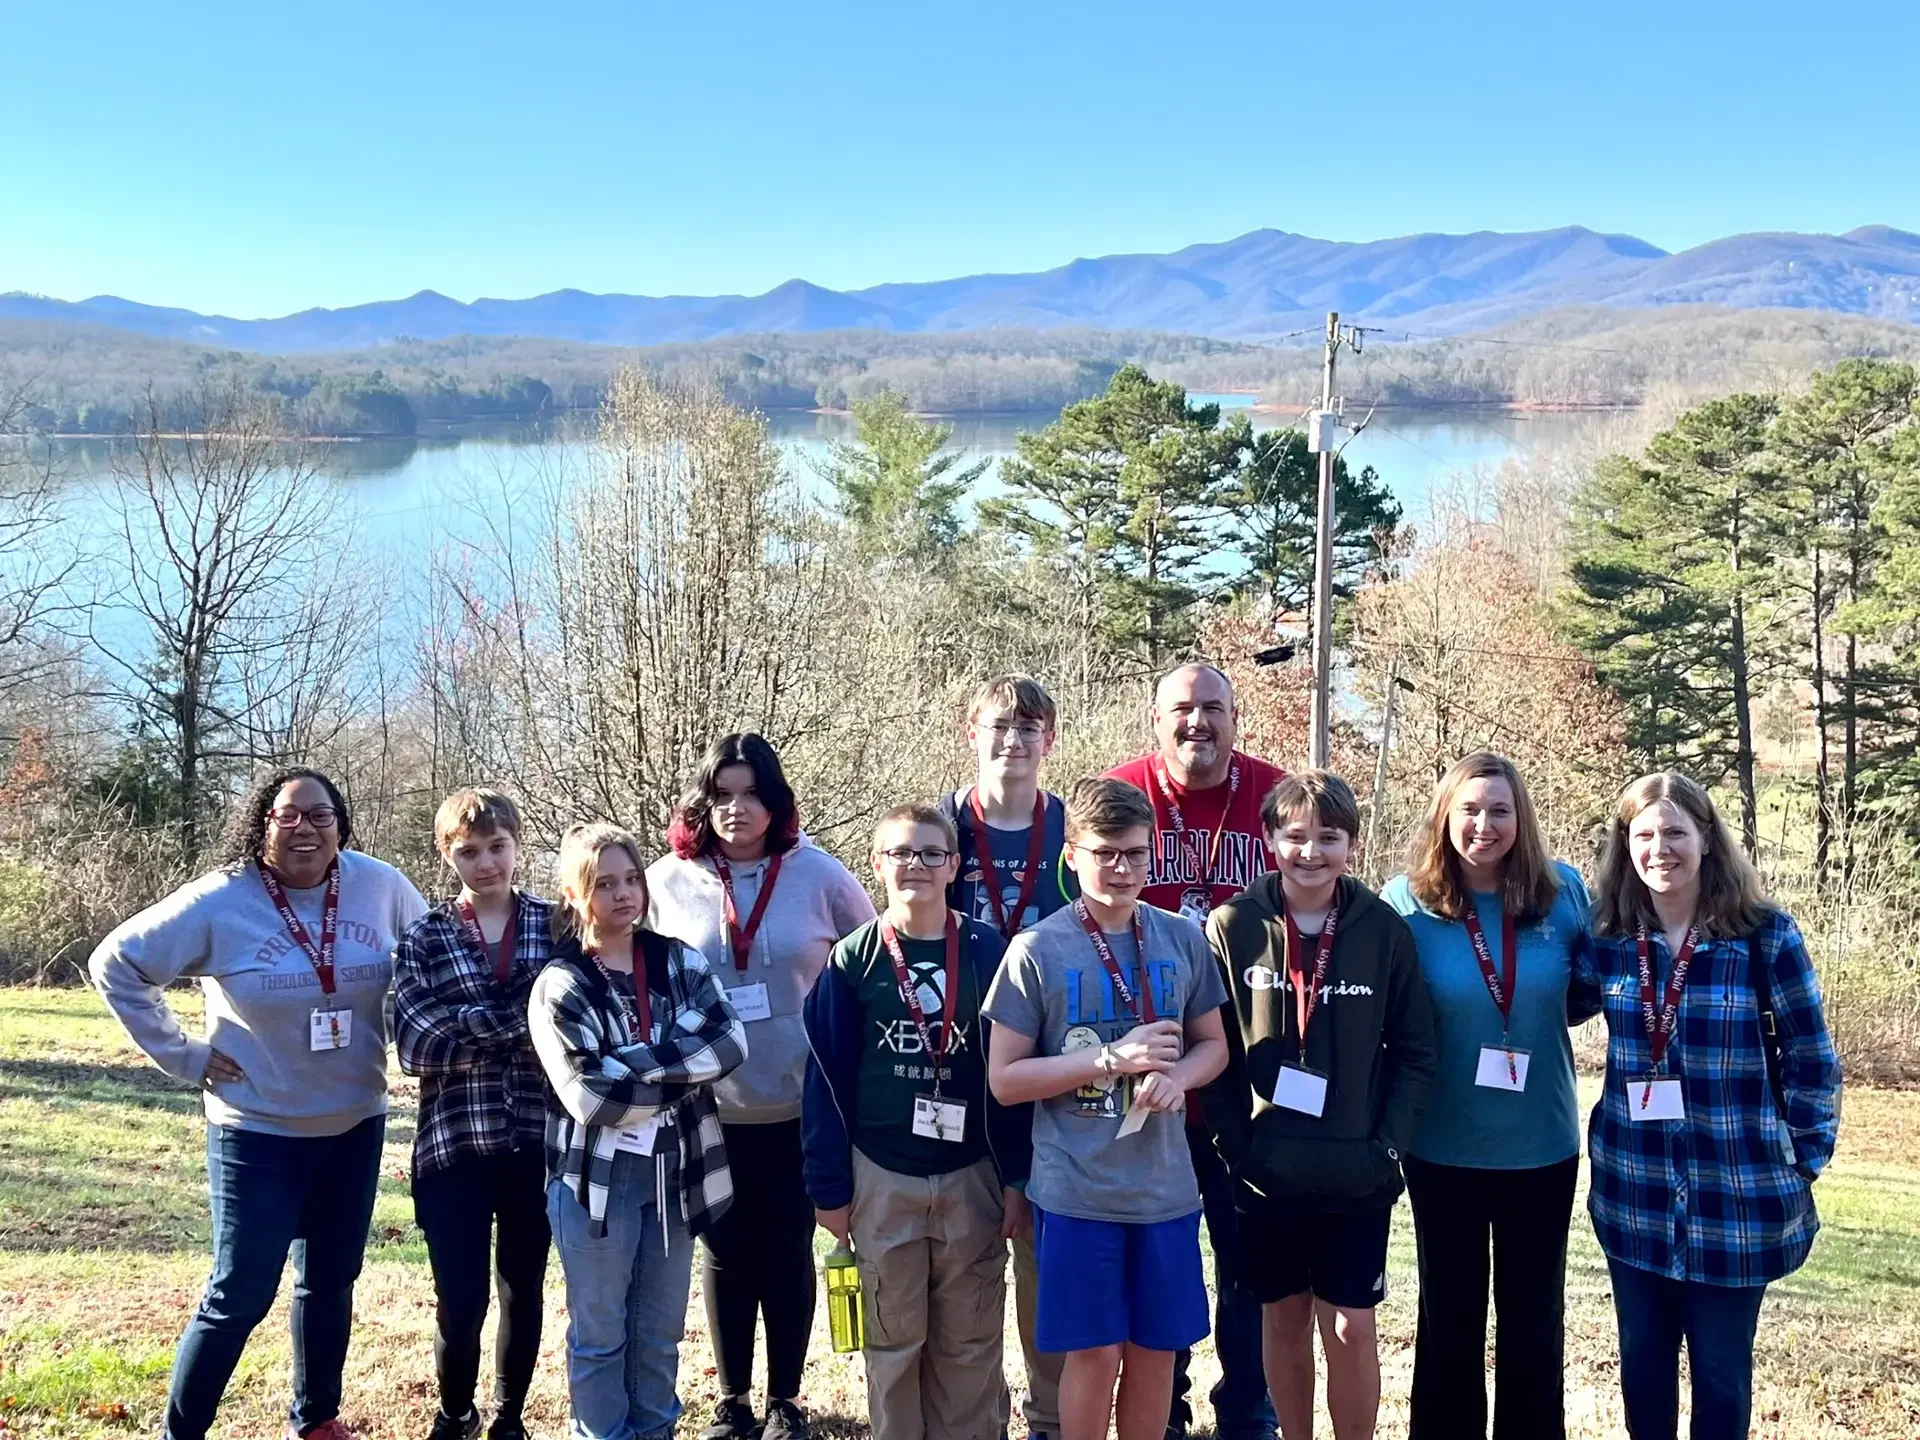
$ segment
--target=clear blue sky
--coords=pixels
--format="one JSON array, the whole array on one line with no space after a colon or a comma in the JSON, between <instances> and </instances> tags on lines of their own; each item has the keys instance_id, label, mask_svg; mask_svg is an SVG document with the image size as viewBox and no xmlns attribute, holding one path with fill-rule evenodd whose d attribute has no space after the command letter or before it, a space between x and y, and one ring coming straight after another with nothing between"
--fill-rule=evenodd
<instances>
[{"instance_id":1,"label":"clear blue sky","mask_svg":"<svg viewBox=\"0 0 1920 1440\"><path fill-rule=\"evenodd\" d=\"M248 317L439 290L459 298L524 296L562 287L646 293L757 293L796 275L833 287L1055 265L1080 255L1163 250L1270 226L1338 239L1574 224L1633 233L1671 250L1746 229L1843 230L1874 221L1920 231L1920 4L1899 0L1820 5L1674 0L1555 5L1533 0L1377 0L1367 5L895 0L882 3L639 0L611 3L50 4L0 0L0 286L77 299L100 292Z\"/></svg>"}]
</instances>

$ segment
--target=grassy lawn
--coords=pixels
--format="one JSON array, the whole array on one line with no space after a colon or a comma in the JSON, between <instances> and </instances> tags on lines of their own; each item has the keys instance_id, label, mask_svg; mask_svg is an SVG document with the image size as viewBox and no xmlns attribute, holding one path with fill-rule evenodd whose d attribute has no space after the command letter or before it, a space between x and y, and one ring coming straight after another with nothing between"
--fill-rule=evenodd
<instances>
[{"instance_id":1,"label":"grassy lawn","mask_svg":"<svg viewBox=\"0 0 1920 1440\"><path fill-rule=\"evenodd\" d=\"M204 1281L208 1232L200 1101L148 1066L89 992L0 990L0 1436L115 1437L157 1434L172 1347ZM1773 1290L1762 1318L1755 1434L1767 1437L1869 1436L1911 1440L1920 1429L1920 1092L1851 1092L1840 1154L1817 1190L1826 1227L1808 1268ZM396 1099L348 1369L345 1417L368 1440L425 1436L433 1415L431 1285L406 1186L413 1094L403 1086ZM1569 1278L1568 1405L1571 1432L1584 1440L1622 1435L1607 1274L1581 1210L1575 1216ZM216 1434L253 1440L277 1436L287 1396L288 1349L283 1288L281 1307L258 1331L231 1386ZM1397 1208L1391 1295L1381 1313L1384 1383L1382 1435L1404 1436L1414 1325L1411 1234L1405 1205ZM830 1355L822 1307L803 1397L820 1430L833 1437L866 1433L860 1362ZM528 1420L538 1436L565 1434L562 1301L557 1261L549 1270L549 1321ZM697 1292L689 1311L681 1383L690 1416L702 1416L715 1391L703 1312ZM1217 1371L1209 1348L1195 1356L1196 1387L1203 1395ZM1019 1386L1019 1347L1008 1346L1010 1381ZM175 1001L190 1014L198 1000L182 991Z\"/></svg>"}]
</instances>

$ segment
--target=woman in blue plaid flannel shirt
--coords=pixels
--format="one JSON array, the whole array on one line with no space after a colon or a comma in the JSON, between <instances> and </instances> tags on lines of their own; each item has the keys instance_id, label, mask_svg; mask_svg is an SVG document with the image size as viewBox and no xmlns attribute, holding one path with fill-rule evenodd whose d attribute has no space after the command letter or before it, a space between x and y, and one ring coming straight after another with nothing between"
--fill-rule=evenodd
<instances>
[{"instance_id":1,"label":"woman in blue plaid flannel shirt","mask_svg":"<svg viewBox=\"0 0 1920 1440\"><path fill-rule=\"evenodd\" d=\"M1692 1377L1692 1440L1730 1440L1748 1435L1754 1338L1765 1287L1804 1263L1819 1225L1811 1186L1832 1155L1838 1131L1841 1077L1811 960L1794 921L1771 902L1705 789L1681 774L1666 771L1637 780L1620 796L1593 895L1591 949L1578 960L1576 986L1603 1008L1610 1034L1604 1092L1590 1119L1591 1215L1611 1272L1620 1339L1622 1391L1633 1440L1674 1440L1678 1425L1678 1354L1684 1338ZM1770 1014L1777 1039L1773 1060L1765 1032Z\"/></svg>"}]
</instances>

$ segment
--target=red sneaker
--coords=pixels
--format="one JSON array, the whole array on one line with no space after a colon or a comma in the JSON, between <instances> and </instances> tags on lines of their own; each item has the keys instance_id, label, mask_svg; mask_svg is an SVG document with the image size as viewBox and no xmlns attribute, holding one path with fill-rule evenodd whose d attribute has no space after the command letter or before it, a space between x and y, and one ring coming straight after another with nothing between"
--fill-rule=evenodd
<instances>
[{"instance_id":1,"label":"red sneaker","mask_svg":"<svg viewBox=\"0 0 1920 1440\"><path fill-rule=\"evenodd\" d=\"M323 1422L318 1426L303 1433L298 1430L290 1420L284 1431L285 1440L359 1440L337 1417Z\"/></svg>"}]
</instances>

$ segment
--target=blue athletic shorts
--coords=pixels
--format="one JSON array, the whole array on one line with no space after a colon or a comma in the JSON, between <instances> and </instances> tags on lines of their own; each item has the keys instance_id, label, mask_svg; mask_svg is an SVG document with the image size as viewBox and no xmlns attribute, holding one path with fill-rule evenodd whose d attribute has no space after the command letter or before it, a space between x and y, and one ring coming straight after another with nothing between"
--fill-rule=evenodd
<instances>
[{"instance_id":1,"label":"blue athletic shorts","mask_svg":"<svg viewBox=\"0 0 1920 1440\"><path fill-rule=\"evenodd\" d=\"M1045 1213L1036 1204L1032 1209L1038 1277L1036 1348L1046 1354L1082 1350L1130 1342L1144 1349L1175 1351L1192 1346L1209 1334L1209 1307L1199 1243L1200 1211L1164 1222L1140 1223L1095 1220Z\"/></svg>"}]
</instances>

